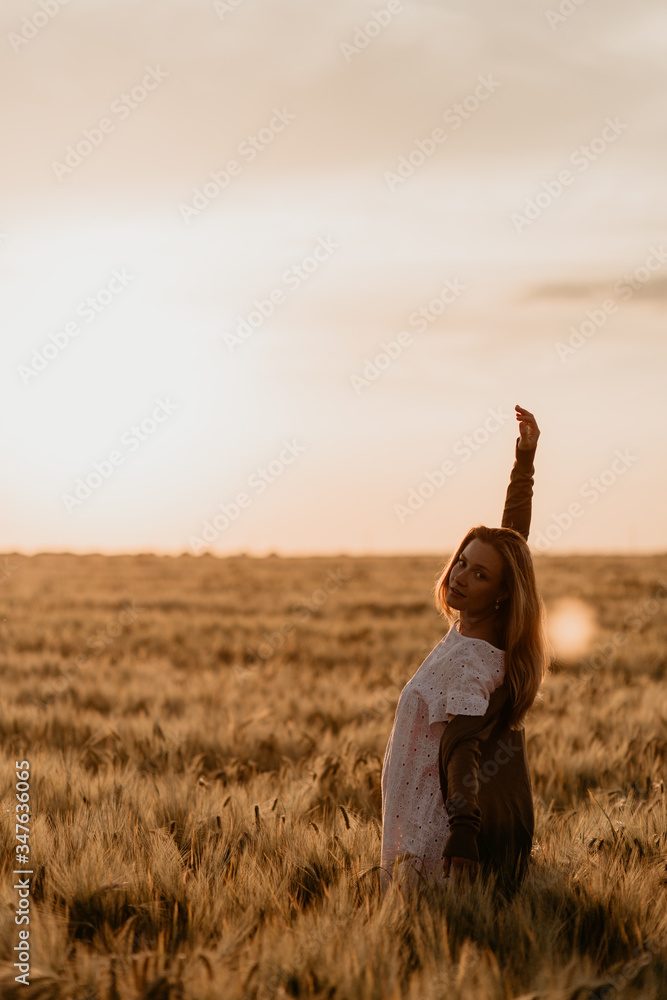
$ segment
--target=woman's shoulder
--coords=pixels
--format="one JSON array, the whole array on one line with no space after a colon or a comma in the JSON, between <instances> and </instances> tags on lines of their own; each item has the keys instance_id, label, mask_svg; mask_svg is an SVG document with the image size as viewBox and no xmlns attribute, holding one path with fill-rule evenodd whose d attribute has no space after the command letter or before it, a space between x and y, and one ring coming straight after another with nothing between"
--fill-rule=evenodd
<instances>
[{"instance_id":1,"label":"woman's shoulder","mask_svg":"<svg viewBox=\"0 0 667 1000\"><path fill-rule=\"evenodd\" d=\"M464 636L453 627L445 638L449 639L453 632L452 640L449 644L450 655L459 657L463 665L472 663L483 667L494 673L503 671L505 660L505 651L497 647L486 640L480 638Z\"/></svg>"}]
</instances>

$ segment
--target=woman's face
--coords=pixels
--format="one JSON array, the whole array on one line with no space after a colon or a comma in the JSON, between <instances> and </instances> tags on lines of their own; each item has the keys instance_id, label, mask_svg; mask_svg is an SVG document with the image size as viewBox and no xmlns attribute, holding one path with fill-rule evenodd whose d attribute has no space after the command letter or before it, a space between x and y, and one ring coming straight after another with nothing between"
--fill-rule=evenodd
<instances>
[{"instance_id":1,"label":"woman's face","mask_svg":"<svg viewBox=\"0 0 667 1000\"><path fill-rule=\"evenodd\" d=\"M503 570L503 559L492 545L473 538L465 547L450 572L446 593L447 604L457 610L473 615L495 609L496 599L506 597L506 590L501 587Z\"/></svg>"}]
</instances>

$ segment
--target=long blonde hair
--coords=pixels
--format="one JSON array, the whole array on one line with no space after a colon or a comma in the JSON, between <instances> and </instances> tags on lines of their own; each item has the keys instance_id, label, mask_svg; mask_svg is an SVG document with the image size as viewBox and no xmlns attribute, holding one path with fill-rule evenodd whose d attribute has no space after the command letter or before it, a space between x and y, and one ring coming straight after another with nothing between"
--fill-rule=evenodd
<instances>
[{"instance_id":1,"label":"long blonde hair","mask_svg":"<svg viewBox=\"0 0 667 1000\"><path fill-rule=\"evenodd\" d=\"M493 528L479 525L470 529L440 575L434 588L435 603L438 610L452 623L457 613L446 603L446 589L451 571L468 543L474 539L492 545L503 561L502 583L510 595L502 603L498 612L501 627L502 647L505 651L505 677L509 690L509 725L514 731L523 728L523 719L535 700L549 667L549 649L546 636L544 605L537 588L533 563L529 548L523 536L512 528Z\"/></svg>"}]
</instances>

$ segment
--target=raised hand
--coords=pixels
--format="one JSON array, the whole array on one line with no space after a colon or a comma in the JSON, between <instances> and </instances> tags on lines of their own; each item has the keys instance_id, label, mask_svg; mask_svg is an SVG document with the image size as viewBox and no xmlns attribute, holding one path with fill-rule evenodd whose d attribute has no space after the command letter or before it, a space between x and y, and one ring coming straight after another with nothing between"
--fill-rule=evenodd
<instances>
[{"instance_id":1,"label":"raised hand","mask_svg":"<svg viewBox=\"0 0 667 1000\"><path fill-rule=\"evenodd\" d=\"M520 442L518 446L520 450L529 450L535 448L540 434L535 418L529 411L519 405L515 405L516 415L519 425Z\"/></svg>"}]
</instances>

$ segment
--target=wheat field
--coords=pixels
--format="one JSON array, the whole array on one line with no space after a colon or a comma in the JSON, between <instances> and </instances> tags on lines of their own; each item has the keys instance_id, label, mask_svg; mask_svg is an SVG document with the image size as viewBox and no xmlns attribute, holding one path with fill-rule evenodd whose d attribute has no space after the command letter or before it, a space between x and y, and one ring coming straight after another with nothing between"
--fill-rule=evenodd
<instances>
[{"instance_id":1,"label":"wheat field","mask_svg":"<svg viewBox=\"0 0 667 1000\"><path fill-rule=\"evenodd\" d=\"M536 813L534 850L525 884L511 898L500 897L492 883L380 890L381 765L400 689L449 627L435 610L431 590L447 556L267 558L47 555L5 557L0 566L2 650L2 880L0 997L80 1000L311 997L363 1000L557 1000L667 998L667 812L664 783L667 752L667 557L536 557L538 580L548 613L563 596L579 599L594 617L595 635L586 655L557 655L525 725ZM29 900L20 904L16 881L17 763L29 771ZM29 934L29 977L16 981L21 928ZM29 905L29 924L15 922Z\"/></svg>"}]
</instances>

